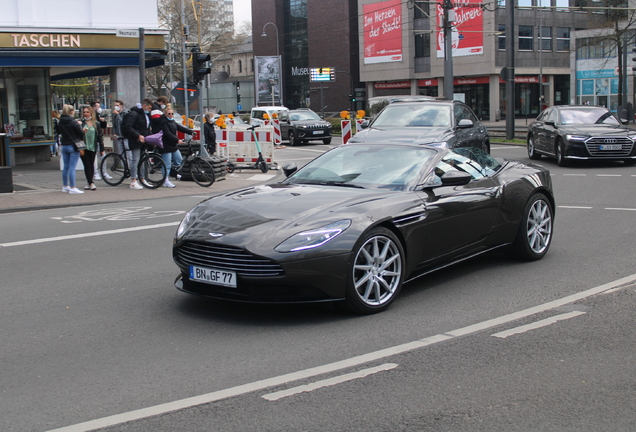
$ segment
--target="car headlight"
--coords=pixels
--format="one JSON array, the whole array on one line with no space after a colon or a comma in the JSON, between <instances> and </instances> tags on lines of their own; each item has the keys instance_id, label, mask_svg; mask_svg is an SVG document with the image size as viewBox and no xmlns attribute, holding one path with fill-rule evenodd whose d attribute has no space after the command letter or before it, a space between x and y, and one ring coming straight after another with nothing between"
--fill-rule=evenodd
<instances>
[{"instance_id":1,"label":"car headlight","mask_svg":"<svg viewBox=\"0 0 636 432\"><path fill-rule=\"evenodd\" d=\"M570 135L569 134L565 136L568 141L576 141L580 142L584 141L589 138L584 136Z\"/></svg>"},{"instance_id":2,"label":"car headlight","mask_svg":"<svg viewBox=\"0 0 636 432\"><path fill-rule=\"evenodd\" d=\"M306 129L308 127L305 125L298 125L298 128L302 129Z\"/></svg>"},{"instance_id":3,"label":"car headlight","mask_svg":"<svg viewBox=\"0 0 636 432\"><path fill-rule=\"evenodd\" d=\"M351 220L347 219L332 223L328 225L318 228L301 232L290 237L275 247L274 251L281 252L291 252L304 250L318 247L333 239L345 230L351 225Z\"/></svg>"},{"instance_id":4,"label":"car headlight","mask_svg":"<svg viewBox=\"0 0 636 432\"><path fill-rule=\"evenodd\" d=\"M183 236L186 231L192 226L195 220L194 216L192 214L192 210L188 211L190 212L187 212L179 225L176 234L176 238L179 239Z\"/></svg>"},{"instance_id":5,"label":"car headlight","mask_svg":"<svg viewBox=\"0 0 636 432\"><path fill-rule=\"evenodd\" d=\"M628 138L632 140L632 141L636 141L636 135L628 135Z\"/></svg>"}]
</instances>

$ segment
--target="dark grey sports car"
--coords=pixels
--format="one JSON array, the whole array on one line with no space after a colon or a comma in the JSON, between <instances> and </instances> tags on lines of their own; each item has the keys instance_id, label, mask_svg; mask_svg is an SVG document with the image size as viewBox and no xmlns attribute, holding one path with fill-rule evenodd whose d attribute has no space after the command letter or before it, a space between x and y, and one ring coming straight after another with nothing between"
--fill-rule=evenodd
<instances>
[{"instance_id":1,"label":"dark grey sports car","mask_svg":"<svg viewBox=\"0 0 636 432\"><path fill-rule=\"evenodd\" d=\"M545 255L551 243L555 208L550 173L543 167L496 159L479 149L463 148L453 150L410 144L347 144L328 151L299 170L292 163L282 168L288 177L280 183L251 187L208 199L189 211L178 228L173 246L173 257L181 272L174 284L180 290L213 298L265 303L343 301L351 309L363 314L383 311L395 300L403 283L429 272L501 247L524 260L537 260Z\"/></svg>"},{"instance_id":2,"label":"dark grey sports car","mask_svg":"<svg viewBox=\"0 0 636 432\"><path fill-rule=\"evenodd\" d=\"M628 165L636 165L636 130L626 127L607 108L595 106L553 106L543 111L528 127L527 144L528 155L532 159L539 159L542 155L555 157L559 166L567 166L571 160L601 160L622 161Z\"/></svg>"}]
</instances>

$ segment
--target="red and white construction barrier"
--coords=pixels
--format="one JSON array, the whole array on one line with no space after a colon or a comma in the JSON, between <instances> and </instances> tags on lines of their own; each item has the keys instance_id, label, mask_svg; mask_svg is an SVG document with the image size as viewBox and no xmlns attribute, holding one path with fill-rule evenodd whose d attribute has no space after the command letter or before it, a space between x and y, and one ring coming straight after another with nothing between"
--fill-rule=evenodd
<instances>
[{"instance_id":1,"label":"red and white construction barrier","mask_svg":"<svg viewBox=\"0 0 636 432\"><path fill-rule=\"evenodd\" d=\"M279 119L275 119L271 122L273 122L274 134L274 145L279 147L282 143L281 129L280 125L280 121Z\"/></svg>"},{"instance_id":2,"label":"red and white construction barrier","mask_svg":"<svg viewBox=\"0 0 636 432\"><path fill-rule=\"evenodd\" d=\"M362 126L361 126L365 119L357 119L356 117L356 133L357 133L363 130Z\"/></svg>"},{"instance_id":3,"label":"red and white construction barrier","mask_svg":"<svg viewBox=\"0 0 636 432\"><path fill-rule=\"evenodd\" d=\"M229 162L236 164L255 164L258 160L258 153L252 132L241 128L227 128L229 129L217 130L217 153L222 157L227 157ZM273 163L274 135L273 127L261 127L254 131L259 142L262 155L269 166Z\"/></svg>"},{"instance_id":4,"label":"red and white construction barrier","mask_svg":"<svg viewBox=\"0 0 636 432\"><path fill-rule=\"evenodd\" d=\"M350 140L352 135L351 128L351 120L341 120L342 139L343 143L344 144L345 144Z\"/></svg>"}]
</instances>

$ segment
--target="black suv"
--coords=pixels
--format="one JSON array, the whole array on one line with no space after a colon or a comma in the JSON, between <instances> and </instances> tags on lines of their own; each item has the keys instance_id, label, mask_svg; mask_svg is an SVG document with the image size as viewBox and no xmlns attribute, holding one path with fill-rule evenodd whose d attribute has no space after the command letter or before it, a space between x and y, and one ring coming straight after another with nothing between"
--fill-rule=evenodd
<instances>
[{"instance_id":1,"label":"black suv","mask_svg":"<svg viewBox=\"0 0 636 432\"><path fill-rule=\"evenodd\" d=\"M328 122L321 119L316 113L309 109L298 109L285 112L281 112L279 117L281 128L282 139L289 141L290 145L295 145L314 140L322 140L324 144L330 144L332 139L332 125Z\"/></svg>"}]
</instances>

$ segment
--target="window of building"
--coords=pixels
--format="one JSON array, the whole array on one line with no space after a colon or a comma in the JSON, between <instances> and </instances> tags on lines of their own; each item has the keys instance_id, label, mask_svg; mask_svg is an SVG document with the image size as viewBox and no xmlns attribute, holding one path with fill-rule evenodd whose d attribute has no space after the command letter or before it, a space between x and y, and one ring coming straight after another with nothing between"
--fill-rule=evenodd
<instances>
[{"instance_id":1,"label":"window of building","mask_svg":"<svg viewBox=\"0 0 636 432\"><path fill-rule=\"evenodd\" d=\"M570 50L570 29L566 27L557 27L556 40L556 48L558 52L564 52Z\"/></svg>"},{"instance_id":2,"label":"window of building","mask_svg":"<svg viewBox=\"0 0 636 432\"><path fill-rule=\"evenodd\" d=\"M240 59L238 62L239 73L242 73L243 69L242 71L242 62Z\"/></svg>"},{"instance_id":3,"label":"window of building","mask_svg":"<svg viewBox=\"0 0 636 432\"><path fill-rule=\"evenodd\" d=\"M518 42L519 46L519 50L524 51L533 51L533 26L519 26Z\"/></svg>"},{"instance_id":4,"label":"window of building","mask_svg":"<svg viewBox=\"0 0 636 432\"><path fill-rule=\"evenodd\" d=\"M525 8L532 7L532 0L518 0L518 7L521 8Z\"/></svg>"},{"instance_id":5,"label":"window of building","mask_svg":"<svg viewBox=\"0 0 636 432\"><path fill-rule=\"evenodd\" d=\"M537 0L537 6L539 6L542 8L550 8L551 6L551 0Z\"/></svg>"},{"instance_id":6,"label":"window of building","mask_svg":"<svg viewBox=\"0 0 636 432\"><path fill-rule=\"evenodd\" d=\"M254 59L252 58L250 59L251 67L251 71L253 74L254 70Z\"/></svg>"},{"instance_id":7,"label":"window of building","mask_svg":"<svg viewBox=\"0 0 636 432\"><path fill-rule=\"evenodd\" d=\"M414 3L414 18L417 19L425 18L429 18L430 14L429 9L429 2L427 1L418 1L416 0Z\"/></svg>"},{"instance_id":8,"label":"window of building","mask_svg":"<svg viewBox=\"0 0 636 432\"><path fill-rule=\"evenodd\" d=\"M505 50L506 48L506 34L505 36L506 30L506 25L502 24L498 24L498 32L500 33L498 36L498 49L501 50Z\"/></svg>"},{"instance_id":9,"label":"window of building","mask_svg":"<svg viewBox=\"0 0 636 432\"><path fill-rule=\"evenodd\" d=\"M569 6L569 0L556 0L556 5L558 13L559 12L568 12L570 11Z\"/></svg>"},{"instance_id":10,"label":"window of building","mask_svg":"<svg viewBox=\"0 0 636 432\"><path fill-rule=\"evenodd\" d=\"M230 65L228 65L227 68L227 72L228 76L231 76L231 72Z\"/></svg>"},{"instance_id":11,"label":"window of building","mask_svg":"<svg viewBox=\"0 0 636 432\"><path fill-rule=\"evenodd\" d=\"M497 0L497 5L499 9L502 9L506 7L506 0Z\"/></svg>"},{"instance_id":12,"label":"window of building","mask_svg":"<svg viewBox=\"0 0 636 432\"><path fill-rule=\"evenodd\" d=\"M541 50L544 51L552 51L552 28L550 27L541 27L540 32L541 32L540 37L539 45Z\"/></svg>"},{"instance_id":13,"label":"window of building","mask_svg":"<svg viewBox=\"0 0 636 432\"><path fill-rule=\"evenodd\" d=\"M426 57L430 57L430 36L429 32L424 34L419 34L415 35L415 57L418 58Z\"/></svg>"}]
</instances>

